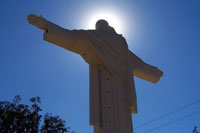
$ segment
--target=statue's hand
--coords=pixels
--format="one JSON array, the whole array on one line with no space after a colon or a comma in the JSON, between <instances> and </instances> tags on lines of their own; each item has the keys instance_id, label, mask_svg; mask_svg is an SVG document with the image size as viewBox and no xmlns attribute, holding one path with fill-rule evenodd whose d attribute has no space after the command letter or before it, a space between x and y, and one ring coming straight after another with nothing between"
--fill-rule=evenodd
<instances>
[{"instance_id":1,"label":"statue's hand","mask_svg":"<svg viewBox=\"0 0 200 133\"><path fill-rule=\"evenodd\" d=\"M29 24L31 24L43 30L47 30L48 26L48 21L41 16L33 15L35 14L31 14L27 16L27 20L29 21Z\"/></svg>"}]
</instances>

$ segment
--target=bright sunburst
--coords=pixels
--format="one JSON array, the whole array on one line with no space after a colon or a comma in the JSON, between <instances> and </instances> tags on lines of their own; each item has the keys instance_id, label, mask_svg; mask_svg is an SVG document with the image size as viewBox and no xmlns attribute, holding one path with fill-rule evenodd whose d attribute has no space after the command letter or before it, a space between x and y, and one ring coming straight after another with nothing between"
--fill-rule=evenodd
<instances>
[{"instance_id":1,"label":"bright sunburst","mask_svg":"<svg viewBox=\"0 0 200 133\"><path fill-rule=\"evenodd\" d=\"M108 11L104 11L102 12L96 12L95 14L95 12L90 15L89 21L87 27L87 29L95 29L95 25L96 23L99 19L103 19L107 21L111 27L112 26L115 29L117 33L122 34L123 32L123 27L122 29L123 25L122 22L120 20L120 16L116 14L114 14Z\"/></svg>"}]
</instances>

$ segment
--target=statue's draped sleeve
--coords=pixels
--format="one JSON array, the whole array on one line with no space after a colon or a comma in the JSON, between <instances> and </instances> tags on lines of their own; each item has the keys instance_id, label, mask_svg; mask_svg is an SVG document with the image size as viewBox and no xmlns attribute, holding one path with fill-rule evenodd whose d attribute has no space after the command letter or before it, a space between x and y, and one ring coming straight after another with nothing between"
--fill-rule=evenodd
<instances>
[{"instance_id":1,"label":"statue's draped sleeve","mask_svg":"<svg viewBox=\"0 0 200 133\"><path fill-rule=\"evenodd\" d=\"M160 78L163 74L163 72L156 67L153 66L148 64L143 61L138 57L130 51L129 52L129 58L130 64L132 64L133 75L144 80L154 83L157 83L160 79Z\"/></svg>"},{"instance_id":2,"label":"statue's draped sleeve","mask_svg":"<svg viewBox=\"0 0 200 133\"><path fill-rule=\"evenodd\" d=\"M57 45L61 47L76 53L80 54L82 46L79 45L84 45L84 41L87 41L83 39L80 34L83 32L80 30L70 30L64 29L50 22L48 24L48 28L49 29L45 30L43 39L49 42Z\"/></svg>"}]
</instances>

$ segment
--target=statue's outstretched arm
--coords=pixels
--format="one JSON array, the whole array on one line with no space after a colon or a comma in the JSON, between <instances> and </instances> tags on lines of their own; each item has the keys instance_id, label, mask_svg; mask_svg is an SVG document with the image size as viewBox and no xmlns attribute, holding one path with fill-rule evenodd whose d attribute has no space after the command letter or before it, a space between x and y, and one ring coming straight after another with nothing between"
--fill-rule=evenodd
<instances>
[{"instance_id":1,"label":"statue's outstretched arm","mask_svg":"<svg viewBox=\"0 0 200 133\"><path fill-rule=\"evenodd\" d=\"M160 79L163 74L163 72L158 69L158 68L148 64L143 61L138 57L130 51L129 52L129 58L130 62L132 65L133 71L133 75L144 80L145 80L149 81L153 83L157 83Z\"/></svg>"},{"instance_id":2,"label":"statue's outstretched arm","mask_svg":"<svg viewBox=\"0 0 200 133\"><path fill-rule=\"evenodd\" d=\"M79 46L80 44L83 45L85 40L83 40L80 36L80 31L73 31L67 30L48 21L41 16L33 15L35 14L31 14L27 16L29 23L43 30L44 30L44 40L45 40L49 42L57 45L71 51L76 53L80 53L81 50L80 49L81 47Z\"/></svg>"}]
</instances>

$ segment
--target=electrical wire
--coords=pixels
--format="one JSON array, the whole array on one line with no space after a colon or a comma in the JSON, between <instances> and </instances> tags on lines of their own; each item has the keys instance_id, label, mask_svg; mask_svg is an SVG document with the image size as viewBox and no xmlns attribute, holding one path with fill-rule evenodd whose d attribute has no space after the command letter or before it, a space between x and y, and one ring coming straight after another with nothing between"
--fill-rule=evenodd
<instances>
[{"instance_id":1,"label":"electrical wire","mask_svg":"<svg viewBox=\"0 0 200 133\"><path fill-rule=\"evenodd\" d=\"M184 106L180 108L166 114L152 120L142 124L132 129L134 129L135 130L149 124L158 120L164 118L177 112L185 109L191 106L200 102L200 100L198 100L190 104Z\"/></svg>"},{"instance_id":2,"label":"electrical wire","mask_svg":"<svg viewBox=\"0 0 200 133\"><path fill-rule=\"evenodd\" d=\"M162 125L146 131L143 133L147 133L155 130L163 127L174 123L178 121L182 120L193 115L200 113L200 111L195 112L193 113L180 118L167 123Z\"/></svg>"}]
</instances>

